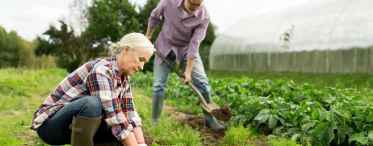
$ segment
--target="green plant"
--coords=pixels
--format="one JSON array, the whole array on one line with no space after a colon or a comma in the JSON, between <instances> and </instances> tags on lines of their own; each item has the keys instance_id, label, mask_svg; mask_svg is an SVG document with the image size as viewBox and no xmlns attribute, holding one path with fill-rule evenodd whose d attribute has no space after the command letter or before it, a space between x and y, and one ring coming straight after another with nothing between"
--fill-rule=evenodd
<instances>
[{"instance_id":1,"label":"green plant","mask_svg":"<svg viewBox=\"0 0 373 146\"><path fill-rule=\"evenodd\" d=\"M330 87L320 88L307 83L297 84L291 80L256 80L246 77L234 79L230 78L210 80L210 83L214 90L213 94L213 98L219 105L228 104L234 115L232 119L233 125L242 124L247 127L255 127L264 134L272 134L283 137L287 137L304 145L310 144L315 146L336 145L368 145L373 143L368 138L373 134L368 133L373 130L373 107L371 102L365 102L366 97L364 95L372 94L372 91L364 90L368 93L361 94L360 90L353 88L346 88ZM177 79L174 74L170 79L168 85L167 95L171 100L175 100L174 104L177 108L182 110L187 106L191 109L200 108L193 104L196 98L193 92L187 87L183 86ZM135 77L134 80L142 80L136 84L142 87L151 87L151 82L146 80L151 80L150 74L146 74Z\"/></svg>"},{"instance_id":2,"label":"green plant","mask_svg":"<svg viewBox=\"0 0 373 146\"><path fill-rule=\"evenodd\" d=\"M250 144L250 140L253 136L250 130L246 128L241 125L239 125L235 127L230 127L225 133L225 135L221 142L221 145L234 146L239 146L246 145Z\"/></svg>"}]
</instances>

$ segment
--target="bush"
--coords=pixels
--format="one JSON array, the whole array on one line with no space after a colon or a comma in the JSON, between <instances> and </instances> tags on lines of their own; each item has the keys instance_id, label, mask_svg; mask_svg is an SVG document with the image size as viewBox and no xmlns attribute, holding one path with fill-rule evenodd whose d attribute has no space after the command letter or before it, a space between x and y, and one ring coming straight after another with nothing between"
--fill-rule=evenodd
<instances>
[{"instance_id":1,"label":"bush","mask_svg":"<svg viewBox=\"0 0 373 146\"><path fill-rule=\"evenodd\" d=\"M8 33L0 26L0 60L1 60L0 64L0 68L18 67L27 68L40 68L53 67L55 66L55 62L53 57L49 56L42 56L39 58L35 56L34 51L35 46L36 42L30 42L18 36L17 32L13 31L12 31Z\"/></svg>"}]
</instances>

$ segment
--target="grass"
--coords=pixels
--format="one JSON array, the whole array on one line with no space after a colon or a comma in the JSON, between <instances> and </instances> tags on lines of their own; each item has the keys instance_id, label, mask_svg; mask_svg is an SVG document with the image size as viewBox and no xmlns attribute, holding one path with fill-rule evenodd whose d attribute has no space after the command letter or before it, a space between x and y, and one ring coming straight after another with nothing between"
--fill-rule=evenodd
<instances>
[{"instance_id":1,"label":"grass","mask_svg":"<svg viewBox=\"0 0 373 146\"><path fill-rule=\"evenodd\" d=\"M300 146L300 145L293 141L286 138L276 137L274 138L269 138L268 142L270 146Z\"/></svg>"},{"instance_id":2,"label":"grass","mask_svg":"<svg viewBox=\"0 0 373 146\"><path fill-rule=\"evenodd\" d=\"M354 88L361 89L368 88L373 89L373 76L368 74L323 74L301 73L289 73L285 72L281 73L260 73L238 72L216 71L209 71L208 73L209 77L213 79L224 78L238 78L247 77L257 79L274 79L293 80L297 83L309 83L321 88L327 87L348 88Z\"/></svg>"},{"instance_id":3,"label":"grass","mask_svg":"<svg viewBox=\"0 0 373 146\"><path fill-rule=\"evenodd\" d=\"M294 141L293 141L287 138L279 137L270 137L272 136L267 137L260 134L253 128L245 128L245 127L241 125L236 125L238 126L230 126L226 132L224 138L221 140L219 145L226 146L254 146L259 145L280 146L301 146Z\"/></svg>"},{"instance_id":4,"label":"grass","mask_svg":"<svg viewBox=\"0 0 373 146\"><path fill-rule=\"evenodd\" d=\"M138 88L135 88L135 93L136 97L135 98L137 110L142 117L143 123L143 129L147 135L148 135L155 141L156 145L184 145L197 146L201 145L201 137L199 132L194 130L190 127L179 123L172 119L168 113L163 112L157 125L158 126L151 126L151 100L144 92L144 91Z\"/></svg>"},{"instance_id":5,"label":"grass","mask_svg":"<svg viewBox=\"0 0 373 146\"><path fill-rule=\"evenodd\" d=\"M229 146L238 146L247 145L251 145L250 139L252 139L255 135L252 131L252 130L246 128L240 125L239 126L233 127L229 127L225 133L225 135L223 139L221 140L220 145Z\"/></svg>"},{"instance_id":6,"label":"grass","mask_svg":"<svg viewBox=\"0 0 373 146\"><path fill-rule=\"evenodd\" d=\"M45 95L49 93L55 86L64 76L66 72L60 69L38 70L9 69L8 69L2 69L0 72L0 114L2 115L2 119L0 122L0 145L4 146L13 145L23 145L27 144L32 145L39 145L40 143L34 132L30 130L31 121L33 113L43 100Z\"/></svg>"},{"instance_id":7,"label":"grass","mask_svg":"<svg viewBox=\"0 0 373 146\"><path fill-rule=\"evenodd\" d=\"M34 70L16 69L0 69L0 113L2 116L0 123L0 145L3 146L28 145L44 146L45 144L39 139L34 131L30 130L31 121L33 113L46 97L67 74L65 70L53 68L55 69ZM144 91L135 89L136 103L139 112L143 119L144 131L152 138L155 143L154 145L178 145L183 144L196 146L201 145L200 133L187 126L181 124L172 119L165 113L162 117L157 127L152 127L150 123L151 111L151 99L143 94Z\"/></svg>"}]
</instances>

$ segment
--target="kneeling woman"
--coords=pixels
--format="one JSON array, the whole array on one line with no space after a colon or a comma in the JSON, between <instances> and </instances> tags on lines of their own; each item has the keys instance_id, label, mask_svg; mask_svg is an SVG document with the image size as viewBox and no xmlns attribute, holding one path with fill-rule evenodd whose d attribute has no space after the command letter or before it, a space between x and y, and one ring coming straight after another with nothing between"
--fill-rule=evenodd
<instances>
[{"instance_id":1,"label":"kneeling woman","mask_svg":"<svg viewBox=\"0 0 373 146\"><path fill-rule=\"evenodd\" d=\"M155 50L153 45L143 34L137 33L131 33L124 36L119 42L112 44L113 52L113 57L93 60L86 63L68 75L46 99L35 113L32 123L32 129L36 130L40 138L45 142L52 145L57 145L70 144L73 146L91 146L104 143L114 145L124 145L128 146L137 145L146 145L141 128L141 120L135 109L128 77L143 69L144 64L149 61Z\"/></svg>"}]
</instances>

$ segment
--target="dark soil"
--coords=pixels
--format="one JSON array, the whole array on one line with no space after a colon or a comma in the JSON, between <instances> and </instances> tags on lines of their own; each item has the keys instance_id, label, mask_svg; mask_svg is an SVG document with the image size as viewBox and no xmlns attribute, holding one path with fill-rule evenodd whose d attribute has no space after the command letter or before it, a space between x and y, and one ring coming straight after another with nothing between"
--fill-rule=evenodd
<instances>
[{"instance_id":1,"label":"dark soil","mask_svg":"<svg viewBox=\"0 0 373 146\"><path fill-rule=\"evenodd\" d=\"M213 115L218 119L222 121L229 121L232 116L232 115L231 111L227 105L224 106L224 107L217 109L216 109L212 111L212 115Z\"/></svg>"},{"instance_id":2,"label":"dark soil","mask_svg":"<svg viewBox=\"0 0 373 146\"><path fill-rule=\"evenodd\" d=\"M188 125L194 129L200 131L202 138L203 142L202 140L203 145L214 146L214 145L218 145L219 140L223 138L224 136L224 131L222 132L215 132L211 130L207 127L205 125L204 119L203 117L190 114L188 114L176 111L174 108L170 107L166 107L165 109L170 113L170 115L174 117L178 122Z\"/></svg>"},{"instance_id":3,"label":"dark soil","mask_svg":"<svg viewBox=\"0 0 373 146\"><path fill-rule=\"evenodd\" d=\"M153 143L153 139L145 133L144 134L145 143L148 145L152 145Z\"/></svg>"}]
</instances>

